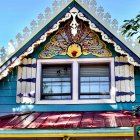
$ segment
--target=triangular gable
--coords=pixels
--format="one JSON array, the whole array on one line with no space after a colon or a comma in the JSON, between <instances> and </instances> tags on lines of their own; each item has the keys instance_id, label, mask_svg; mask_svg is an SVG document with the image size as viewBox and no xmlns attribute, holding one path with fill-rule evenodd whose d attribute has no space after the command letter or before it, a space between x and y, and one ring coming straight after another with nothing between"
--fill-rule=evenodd
<instances>
[{"instance_id":1,"label":"triangular gable","mask_svg":"<svg viewBox=\"0 0 140 140\"><path fill-rule=\"evenodd\" d=\"M51 58L58 55L67 55L72 58L75 57L79 57L82 55L94 55L100 57L110 57L112 56L112 52L108 49L106 43L101 40L99 36L95 31L91 30L88 24L84 22L80 19L76 19L74 20L70 19L70 20L63 24L63 26L59 28L59 30L53 35L48 43L47 43L39 54L39 58ZM74 7L72 10L74 11ZM76 11L78 10L76 9L75 9Z\"/></svg>"},{"instance_id":2,"label":"triangular gable","mask_svg":"<svg viewBox=\"0 0 140 140\"><path fill-rule=\"evenodd\" d=\"M103 40L109 43L113 44L113 47L114 45L116 51L122 54L127 55L128 61L130 63L137 66L140 66L140 59L139 57L140 55L136 54L132 49L130 51L130 48L119 40L117 36L115 35L96 19L90 13L89 15L90 11L87 10L89 9L85 7L85 9L79 4L77 4L81 2L78 0L78 3L74 1L67 6L55 19L48 24L39 32L28 42L17 52L11 57L8 60L1 68L0 70L1 74L0 75L0 79L1 79L7 75L11 69L20 64L22 59L33 52L36 47L40 44L45 41L48 36L55 31L56 31L59 29L59 25L72 17L74 21L76 16L80 19L89 23L89 25L90 29L101 34Z\"/></svg>"}]
</instances>

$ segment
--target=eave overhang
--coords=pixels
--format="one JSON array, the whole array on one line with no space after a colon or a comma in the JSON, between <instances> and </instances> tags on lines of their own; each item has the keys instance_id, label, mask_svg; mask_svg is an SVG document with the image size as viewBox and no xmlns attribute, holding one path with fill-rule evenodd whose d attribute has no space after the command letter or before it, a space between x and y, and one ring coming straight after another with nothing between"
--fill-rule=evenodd
<instances>
[{"instance_id":1,"label":"eave overhang","mask_svg":"<svg viewBox=\"0 0 140 140\"><path fill-rule=\"evenodd\" d=\"M133 129L132 127L121 127L117 128L104 128L86 129L55 129L51 130L43 129L0 129L0 138L31 138L35 137L36 138L53 137L66 137L64 136L71 137L104 137L133 137L134 134Z\"/></svg>"}]
</instances>

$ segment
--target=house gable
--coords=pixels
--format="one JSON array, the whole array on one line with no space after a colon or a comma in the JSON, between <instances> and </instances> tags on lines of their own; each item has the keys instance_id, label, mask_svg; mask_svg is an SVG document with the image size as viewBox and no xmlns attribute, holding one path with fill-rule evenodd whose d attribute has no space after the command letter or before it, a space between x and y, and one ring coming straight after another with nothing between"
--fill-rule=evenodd
<instances>
[{"instance_id":1,"label":"house gable","mask_svg":"<svg viewBox=\"0 0 140 140\"><path fill-rule=\"evenodd\" d=\"M39 44L45 40L45 39L53 30L57 30L55 26L57 26L57 28L59 28L59 24L64 21L67 20L68 16L66 13L69 13L69 10L73 7L74 7L81 13L77 13L77 16L83 20L87 21L88 22L90 27L97 32L101 33L102 37L102 39L108 42L108 43L112 43L115 47L115 50L120 53L126 55L127 55L129 63L139 66L140 60L138 56L134 53L116 37L100 23L93 17L75 1L71 1L73 2L65 8L57 17L48 24L37 34L27 43L16 53L2 66L0 70L1 72L0 79L1 79L7 75L12 68L20 64L20 63L23 58L24 57L33 52L35 50L32 48L36 48L38 45ZM44 37L43 34L46 34ZM65 18L61 18L65 16Z\"/></svg>"},{"instance_id":2,"label":"house gable","mask_svg":"<svg viewBox=\"0 0 140 140\"><path fill-rule=\"evenodd\" d=\"M113 100L115 97L115 84L114 80L116 80L116 84L123 85L117 87L118 90L116 95L120 98L115 99L119 102L131 101L134 102L135 100L134 69L134 65L139 66L139 58L134 54L123 44L109 31L102 25L93 17L84 10L77 2L73 1L65 10L64 8L63 14L57 17L51 24L54 25L48 25L40 32L29 42L13 57L7 62L10 66L5 66L1 68L2 70L0 78L6 77L11 69L19 65L18 70L18 80L17 85L22 88L17 89L17 98L18 96L17 102L23 103L25 102L21 100L23 96L29 97L29 102L34 103L35 94L36 86L35 87L36 79L36 75L31 75L32 71L36 72L36 60L28 58L28 61L25 57L32 54L37 47L40 47L41 44L45 42L47 38L54 34L51 40L50 39L51 44L47 43L47 46L44 47L39 55L39 58L50 58L57 55L67 55L73 58L79 57L82 55L92 55L100 57L108 57L112 56L111 51L107 48L105 42L109 43L113 46L115 51L123 55L123 56L115 58L115 77L108 77L113 80L111 81L111 87L114 87L112 97ZM82 33L81 31L81 38L83 37L84 42L90 42L90 44L86 43L88 45L77 43L79 39L78 36L80 34L80 30L86 30ZM66 39L68 36L61 38L63 32L65 34L69 34L74 38L69 38L68 42L61 42L61 39L67 40ZM112 60L101 60L104 62L109 62L112 68L111 72L114 76L114 64ZM50 45L56 41L59 45L55 45L56 48L52 48L54 47ZM126 98L121 98L124 94L129 96ZM122 71L127 67L128 71ZM89 31L89 35L84 36L84 32L87 35ZM130 81L130 88L127 87ZM69 28L65 29L65 26L69 26ZM67 29L70 33L65 33ZM26 85L25 82L31 82ZM134 61L138 58L138 62ZM128 63L132 64L129 67ZM123 84L120 83L123 79ZM24 95L24 92L27 92L26 95ZM78 66L81 62L76 64ZM27 101L26 97L24 101ZM66 25L62 28L60 27ZM58 39L56 38L58 34ZM74 61L70 63L72 64L73 63ZM62 50L60 50L60 46ZM121 46L117 45L120 44ZM28 69L24 68L27 67ZM27 44L32 43L33 44ZM127 75L124 74L127 73ZM92 60L87 60L90 61Z\"/></svg>"},{"instance_id":3,"label":"house gable","mask_svg":"<svg viewBox=\"0 0 140 140\"><path fill-rule=\"evenodd\" d=\"M108 62L111 68L111 76L108 76L108 79L110 79L111 86L110 91L108 89L108 93L110 93L112 101L105 100L100 99L101 102L95 100L89 103L114 103L115 95L115 79L116 81L117 89L117 96L116 98L117 102L124 101L130 102L130 101L134 102L135 98L134 71L134 66L132 65L129 66L128 63L133 64L130 60L131 56L127 53L122 50L119 51L119 46L113 41L101 30L93 23L80 12L77 8L73 7L70 12L65 15L65 17L58 21L53 27L53 28L46 32L45 35L41 36L40 40L34 43L31 48L31 52L27 52L27 54L31 54L35 47L42 43L46 41L46 37L48 34L55 33L50 40L44 48L44 51L39 54L39 58L50 58L56 55L67 55L73 58L79 57L81 54L86 55L90 54L101 57L110 57L112 54L106 47L104 42L112 43L116 51L120 52L126 55L126 57L122 56L119 58L115 58L115 73L116 77L114 77L114 60L105 59L88 59L87 61L95 63L96 62L104 62L104 63ZM17 93L18 98L17 101L19 103L29 103L30 101L34 104L35 100L31 98L35 98L35 83L32 90L32 87L29 91L25 91L28 84L28 82L34 83L36 82L41 84L42 79L40 80L41 75L39 74L43 72L42 68L44 64L51 65L55 63L59 65L66 65L66 61L72 66L72 71L77 71L77 74L71 78L73 79L79 75L78 70L78 66L81 63L87 63L83 60L78 59L67 61L68 60L59 60L56 63L55 60L49 61L38 61L37 66L37 80L35 80L35 75L32 77L28 70L32 71L31 68L33 64L30 59L23 59L23 64L19 66L18 77L18 86L23 88L18 88ZM67 20L71 20L65 25L63 24L64 28L60 28L60 22L63 22ZM40 89L37 85L36 91L39 95L38 98L40 101L41 97L40 98L41 93ZM101 33L102 41L99 38L95 31ZM69 103L84 103L88 101L81 101L77 102L73 101ZM90 24L88 29L84 23L81 24L80 21ZM78 93L78 81L76 82L77 86L73 89L77 89L76 93ZM73 95L77 96L76 98L78 99L78 95L77 95L73 91ZM82 37L82 45L81 45L80 39ZM65 70L65 66L60 68ZM55 70L51 66L49 69ZM129 84L131 88L127 88ZM73 80L73 85L76 85ZM79 17L79 23L77 22ZM27 69L24 67L30 67ZM105 87L109 89L109 86ZM55 103L52 100L51 103ZM82 33L83 29L85 31ZM27 85L25 83L23 82L27 82ZM45 103L44 101L40 103ZM80 38L77 37L80 35ZM139 63L133 62L137 64ZM123 95L127 95L126 97ZM127 72L125 70L126 68ZM23 73L23 75L20 74ZM29 100L26 99L29 98ZM80 34L81 31L81 36ZM55 96L57 95L52 95ZM66 102L61 102L64 103Z\"/></svg>"},{"instance_id":4,"label":"house gable","mask_svg":"<svg viewBox=\"0 0 140 140\"><path fill-rule=\"evenodd\" d=\"M11 139L24 137L23 139L33 138L42 139L51 139L61 137L64 139L94 139L92 138L102 139L103 137L111 139L124 138L131 139L133 135L133 131L132 127L138 122L139 117L138 110L140 102L140 74L139 67L133 67L136 66L140 66L140 62L139 57L120 40L114 35L102 24L79 5L80 1L76 0L71 2L54 20L49 23L7 61L1 69L0 78L0 115L8 115L0 117L0 126L1 130L0 139L13 138ZM97 133L97 132L100 127L101 132ZM5 131L5 128L9 128L9 130ZM25 130L17 130L22 128ZM137 109L134 112L133 108ZM33 128L30 130L27 128ZM45 130L39 130L43 128Z\"/></svg>"}]
</instances>

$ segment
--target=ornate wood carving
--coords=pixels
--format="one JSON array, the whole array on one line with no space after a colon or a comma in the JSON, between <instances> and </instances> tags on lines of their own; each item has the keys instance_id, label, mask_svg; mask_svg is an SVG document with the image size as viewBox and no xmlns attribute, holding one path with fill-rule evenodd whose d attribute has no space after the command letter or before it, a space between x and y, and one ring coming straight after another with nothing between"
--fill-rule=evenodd
<instances>
[{"instance_id":1,"label":"ornate wood carving","mask_svg":"<svg viewBox=\"0 0 140 140\"><path fill-rule=\"evenodd\" d=\"M77 27L78 33L73 35L73 34L71 31L71 21L67 23L64 27L60 28L47 44L44 46L44 50L39 54L39 58L50 58L57 55L67 55L71 57L79 57L81 54L86 55L90 54L101 57L107 57L112 56L112 54L110 50L106 48L106 44L102 41L100 39L98 35L98 34L93 31L84 23L80 21L77 22L79 23Z\"/></svg>"}]
</instances>

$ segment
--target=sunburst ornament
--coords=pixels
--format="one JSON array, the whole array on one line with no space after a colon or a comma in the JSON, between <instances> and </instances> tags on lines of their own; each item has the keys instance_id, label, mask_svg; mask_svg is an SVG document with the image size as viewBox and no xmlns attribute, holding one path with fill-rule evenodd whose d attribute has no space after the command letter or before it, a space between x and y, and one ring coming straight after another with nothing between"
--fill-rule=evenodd
<instances>
[{"instance_id":1,"label":"sunburst ornament","mask_svg":"<svg viewBox=\"0 0 140 140\"><path fill-rule=\"evenodd\" d=\"M44 47L44 50L39 54L39 58L51 58L55 56L67 55L73 58L73 57L76 58L82 55L90 55L88 54L94 55L100 57L108 57L112 56L112 55L111 51L107 48L106 49L106 44L99 38L98 34L93 31L84 23L79 21L78 23L77 30L78 31L77 34L73 35L71 32L71 28L70 24L73 23L70 21L68 22L67 22L65 26L60 28L56 33Z\"/></svg>"}]
</instances>

